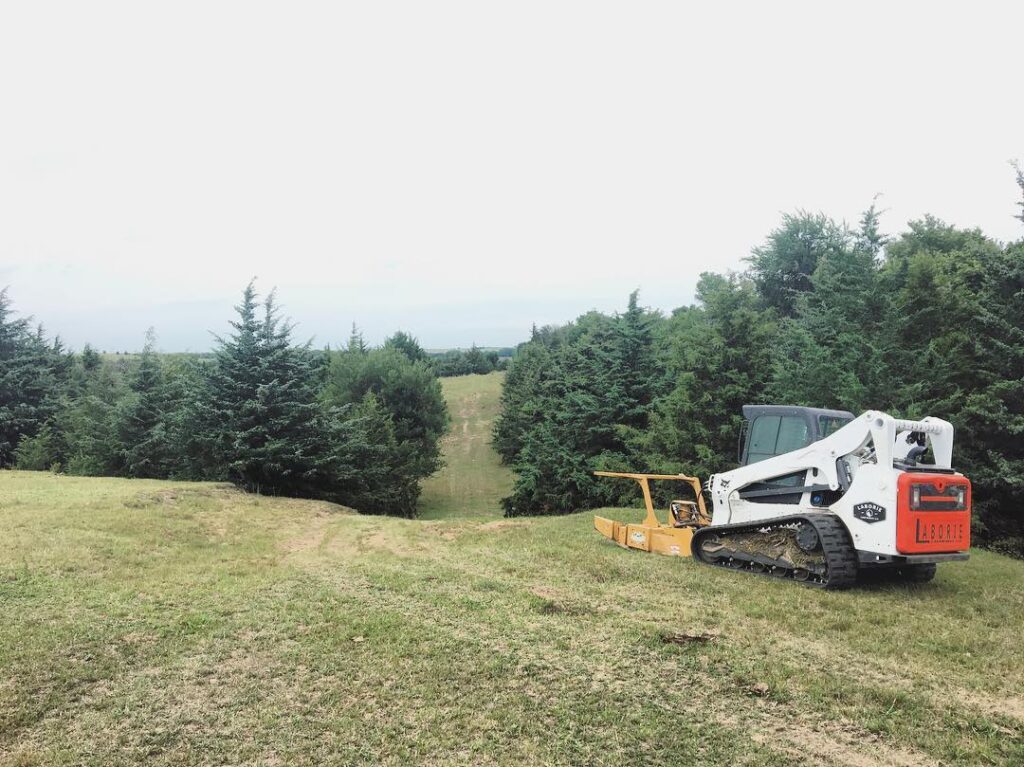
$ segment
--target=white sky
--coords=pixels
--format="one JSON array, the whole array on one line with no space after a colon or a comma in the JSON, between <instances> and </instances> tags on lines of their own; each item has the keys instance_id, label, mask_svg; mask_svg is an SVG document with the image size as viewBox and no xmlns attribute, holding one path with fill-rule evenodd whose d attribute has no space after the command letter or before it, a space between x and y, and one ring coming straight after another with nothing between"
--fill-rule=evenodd
<instances>
[{"instance_id":1,"label":"white sky","mask_svg":"<svg viewBox=\"0 0 1024 767\"><path fill-rule=\"evenodd\" d=\"M1013 215L1018 194L1007 160L1024 157L1024 3L852 2L765 3L535 2L296 2L52 3L35 0L0 4L0 287L8 284L18 312L34 315L76 348L88 340L101 349L137 349L152 324L165 351L209 349L209 330L222 331L241 289L254 274L264 290L275 285L301 336L332 344L345 339L354 320L374 343L398 327L412 331L426 347L512 344L526 337L530 324L567 321L588 308L618 309L637 286L644 304L667 309L690 302L699 271L735 269L784 212L807 207L853 222L879 191L890 233L926 212L1009 241L1024 235Z\"/></svg>"}]
</instances>

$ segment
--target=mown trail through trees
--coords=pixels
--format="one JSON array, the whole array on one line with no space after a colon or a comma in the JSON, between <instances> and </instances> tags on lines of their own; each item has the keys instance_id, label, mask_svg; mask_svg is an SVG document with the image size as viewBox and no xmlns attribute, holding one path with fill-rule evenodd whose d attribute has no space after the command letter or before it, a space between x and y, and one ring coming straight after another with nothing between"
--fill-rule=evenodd
<instances>
[{"instance_id":1,"label":"mown trail through trees","mask_svg":"<svg viewBox=\"0 0 1024 767\"><path fill-rule=\"evenodd\" d=\"M445 465L439 472L425 480L419 507L419 517L427 519L462 517L498 517L502 515L500 500L511 492L512 474L509 468L503 466L491 443L491 429L497 413L504 374L497 372L486 375L469 375L442 379L442 386L452 420L450 431L441 442Z\"/></svg>"}]
</instances>

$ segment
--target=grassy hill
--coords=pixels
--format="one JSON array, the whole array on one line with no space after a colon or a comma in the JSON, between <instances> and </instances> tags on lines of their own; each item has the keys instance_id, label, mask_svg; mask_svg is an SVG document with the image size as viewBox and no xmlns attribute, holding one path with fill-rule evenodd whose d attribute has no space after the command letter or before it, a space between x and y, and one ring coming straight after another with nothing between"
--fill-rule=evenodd
<instances>
[{"instance_id":1,"label":"grassy hill","mask_svg":"<svg viewBox=\"0 0 1024 767\"><path fill-rule=\"evenodd\" d=\"M218 484L76 478L29 472L0 472L0 765L353 764L566 764L933 765L1024 764L1024 666L1021 662L1024 563L979 551L966 563L941 566L935 583L828 593L617 548L592 530L591 514L512 520L498 519L495 503L510 481L485 443L498 382L481 377L445 382L455 418L447 472L425 494L425 510L439 519L405 520L366 517L332 504L252 496ZM639 510L607 512L639 519Z\"/></svg>"},{"instance_id":2,"label":"grassy hill","mask_svg":"<svg viewBox=\"0 0 1024 767\"><path fill-rule=\"evenodd\" d=\"M498 413L503 373L497 372L486 375L470 375L440 379L452 418L451 432L443 439L442 448L446 465L443 469L424 483L419 512L422 519L461 517L501 516L500 500L511 492L513 478L510 470L500 464L499 458L490 445L492 425Z\"/></svg>"}]
</instances>

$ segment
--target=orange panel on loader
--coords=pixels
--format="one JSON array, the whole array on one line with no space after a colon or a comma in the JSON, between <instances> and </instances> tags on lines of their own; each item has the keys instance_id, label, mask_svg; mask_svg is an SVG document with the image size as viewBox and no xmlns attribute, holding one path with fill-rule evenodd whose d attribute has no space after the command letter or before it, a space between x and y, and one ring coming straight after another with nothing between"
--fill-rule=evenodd
<instances>
[{"instance_id":1,"label":"orange panel on loader","mask_svg":"<svg viewBox=\"0 0 1024 767\"><path fill-rule=\"evenodd\" d=\"M965 476L907 472L900 475L898 482L897 521L897 549L903 553L948 553L968 550L970 545L971 483Z\"/></svg>"}]
</instances>

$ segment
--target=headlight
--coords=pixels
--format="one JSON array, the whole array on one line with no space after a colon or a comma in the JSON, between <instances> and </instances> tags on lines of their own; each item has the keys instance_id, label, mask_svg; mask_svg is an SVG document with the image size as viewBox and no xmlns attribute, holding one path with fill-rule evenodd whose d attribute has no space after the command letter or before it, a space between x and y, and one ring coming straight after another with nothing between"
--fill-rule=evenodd
<instances>
[{"instance_id":1,"label":"headlight","mask_svg":"<svg viewBox=\"0 0 1024 767\"><path fill-rule=\"evenodd\" d=\"M919 509L921 504L921 486L916 484L911 487L911 497L910 508L914 510Z\"/></svg>"}]
</instances>

